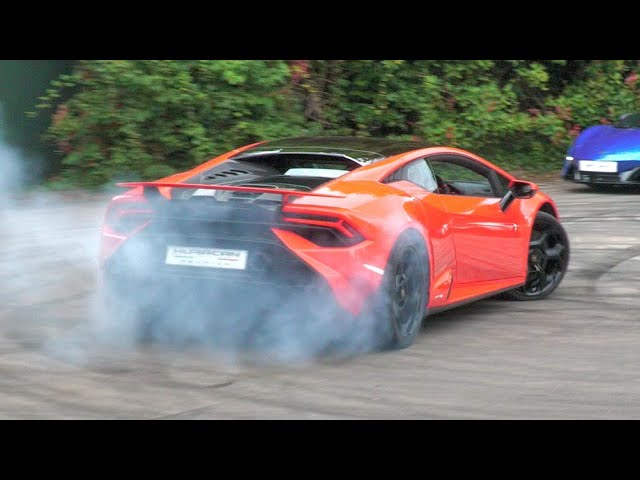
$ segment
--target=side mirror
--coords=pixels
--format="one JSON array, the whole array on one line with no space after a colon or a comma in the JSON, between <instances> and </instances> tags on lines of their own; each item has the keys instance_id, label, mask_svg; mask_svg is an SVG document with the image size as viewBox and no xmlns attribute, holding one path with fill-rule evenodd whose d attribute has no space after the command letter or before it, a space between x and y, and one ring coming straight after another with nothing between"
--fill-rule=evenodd
<instances>
[{"instance_id":1,"label":"side mirror","mask_svg":"<svg viewBox=\"0 0 640 480\"><path fill-rule=\"evenodd\" d=\"M509 185L508 190L500 202L500 207L502 211L505 211L514 200L518 198L531 198L538 192L539 188L535 183L525 181L513 180Z\"/></svg>"},{"instance_id":2,"label":"side mirror","mask_svg":"<svg viewBox=\"0 0 640 480\"><path fill-rule=\"evenodd\" d=\"M518 198L531 198L539 191L539 187L534 183L525 181L515 180L510 183L509 188L514 194Z\"/></svg>"}]
</instances>

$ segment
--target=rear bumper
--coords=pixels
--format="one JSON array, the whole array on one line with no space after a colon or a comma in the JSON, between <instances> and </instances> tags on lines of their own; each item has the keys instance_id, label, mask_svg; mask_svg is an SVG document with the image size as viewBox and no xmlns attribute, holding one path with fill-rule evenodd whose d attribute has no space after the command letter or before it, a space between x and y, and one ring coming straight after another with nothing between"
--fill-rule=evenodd
<instances>
[{"instance_id":1,"label":"rear bumper","mask_svg":"<svg viewBox=\"0 0 640 480\"><path fill-rule=\"evenodd\" d=\"M187 310L190 306L182 300L182 296L193 296L192 292L198 292L193 302L208 302L212 298L217 302L229 303L220 292L224 292L240 304L276 306L291 297L315 304L315 298L321 298L320 305L338 305L339 309L352 315L358 315L369 299L379 289L389 248L384 239L376 242L366 240L351 246L321 247L288 230L290 226L279 222L277 213L251 206L230 208L207 203L170 202L159 206L154 205L156 213L147 226L109 250L110 254L102 262L105 281L125 285L118 290L123 295L133 292L148 304L182 303ZM240 250L247 252L246 268L240 270L200 267L167 265L167 246Z\"/></svg>"},{"instance_id":2,"label":"rear bumper","mask_svg":"<svg viewBox=\"0 0 640 480\"><path fill-rule=\"evenodd\" d=\"M293 271L281 270L271 277L260 275L254 276L204 268L179 270L182 266L171 269L162 268L144 273L135 268L124 268L114 262L107 262L102 271L102 285L116 302L134 303L163 311L186 312L199 309L234 311L285 311L310 313L316 311L324 314L358 316L379 286L382 278L381 272L373 272L360 265L359 269L350 266L344 260L340 266L340 256L336 260L337 265L322 264L313 256L314 251L297 250L296 254L300 256L300 263L307 262L303 268ZM341 273L339 267L353 271Z\"/></svg>"},{"instance_id":3,"label":"rear bumper","mask_svg":"<svg viewBox=\"0 0 640 480\"><path fill-rule=\"evenodd\" d=\"M151 308L155 311L188 312L200 309L211 311L222 309L227 312L298 311L302 316L314 311L336 315L358 315L381 283L382 271L360 260L371 247L371 241L351 248L327 249L318 247L290 232L277 231L282 238L273 242L202 239L175 239L171 244L242 249L249 251L246 271L238 271L201 267L170 266L165 264L166 238L156 243L148 237L131 238L103 263L102 274L103 287L107 288L116 302L134 303Z\"/></svg>"},{"instance_id":4,"label":"rear bumper","mask_svg":"<svg viewBox=\"0 0 640 480\"><path fill-rule=\"evenodd\" d=\"M166 234L156 235L150 229L128 239L114 254L105 261L102 270L102 287L113 301L137 306L157 313L170 312L172 316L221 311L230 314L248 312L255 314L266 311L289 310L293 311L312 310L302 307L311 306L336 310L333 292L325 278L274 238L232 239ZM170 265L166 263L167 245L246 250L248 254L245 270Z\"/></svg>"}]
</instances>

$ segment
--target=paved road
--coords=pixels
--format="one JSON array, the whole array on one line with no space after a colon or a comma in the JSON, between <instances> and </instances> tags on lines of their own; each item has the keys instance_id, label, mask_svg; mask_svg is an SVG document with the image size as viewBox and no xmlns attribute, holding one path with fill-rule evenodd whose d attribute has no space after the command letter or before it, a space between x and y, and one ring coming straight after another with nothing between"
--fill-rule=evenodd
<instances>
[{"instance_id":1,"label":"paved road","mask_svg":"<svg viewBox=\"0 0 640 480\"><path fill-rule=\"evenodd\" d=\"M95 243L103 205L95 201L37 199L20 208L0 210L0 285L0 418L302 418L552 418L640 418L640 194L625 192L602 194L577 185L554 184L545 189L554 195L573 244L570 271L558 291L546 301L518 303L488 300L429 318L415 345L406 350L344 359L329 358L308 362L276 362L240 355L232 358L198 347L177 349L166 345L139 347L105 341L96 312Z\"/></svg>"}]
</instances>

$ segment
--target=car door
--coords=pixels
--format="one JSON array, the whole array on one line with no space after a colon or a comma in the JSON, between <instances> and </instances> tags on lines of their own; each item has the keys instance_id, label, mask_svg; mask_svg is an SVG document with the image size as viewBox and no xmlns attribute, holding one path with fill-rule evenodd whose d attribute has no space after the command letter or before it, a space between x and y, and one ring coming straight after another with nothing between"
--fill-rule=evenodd
<instances>
[{"instance_id":1,"label":"car door","mask_svg":"<svg viewBox=\"0 0 640 480\"><path fill-rule=\"evenodd\" d=\"M436 176L438 187L436 191L449 215L456 255L456 282L461 284L509 279L523 276L526 266L526 255L523 255L524 235L526 228L526 219L519 208L512 208L502 211L500 201L506 191L508 180L493 169L471 158L460 155L431 156L428 160L431 168Z\"/></svg>"},{"instance_id":2,"label":"car door","mask_svg":"<svg viewBox=\"0 0 640 480\"><path fill-rule=\"evenodd\" d=\"M433 193L437 188L436 180L425 158L413 161L397 170L386 179L385 183L392 183L397 188L407 193L422 203L423 211L422 222L427 232L432 264L432 283L430 287L430 307L436 307L446 304L453 282L453 271L455 267L455 251L451 231L446 226L449 215L444 206L441 197Z\"/></svg>"}]
</instances>

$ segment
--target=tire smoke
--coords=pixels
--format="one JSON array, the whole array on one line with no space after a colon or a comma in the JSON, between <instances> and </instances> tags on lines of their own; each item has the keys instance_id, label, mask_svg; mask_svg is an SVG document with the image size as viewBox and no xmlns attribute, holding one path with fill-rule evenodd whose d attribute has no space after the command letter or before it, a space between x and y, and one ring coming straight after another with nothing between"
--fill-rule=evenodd
<instances>
[{"instance_id":1,"label":"tire smoke","mask_svg":"<svg viewBox=\"0 0 640 480\"><path fill-rule=\"evenodd\" d=\"M22 191L26 160L20 151L0 141L0 190L0 233L5 250L13 253L0 261L0 275L5 308L0 313L0 321L21 341L39 345L44 354L79 365L94 362L100 352L138 351L152 346L156 352L161 348L174 355L187 348L205 349L230 362L238 362L250 357L252 363L307 363L326 355L345 357L362 354L377 348L382 333L371 317L351 318L333 306L329 297L320 294L328 289L326 285L310 283L305 289L282 289L275 293L264 290L222 283L215 286L206 281L162 283L149 267L150 244L143 242L128 250L126 259L131 277L140 276L141 282L116 299L109 298L98 267L100 230L108 200L116 192L114 188L93 194ZM172 243L187 244L192 239L173 236Z\"/></svg>"}]
</instances>

